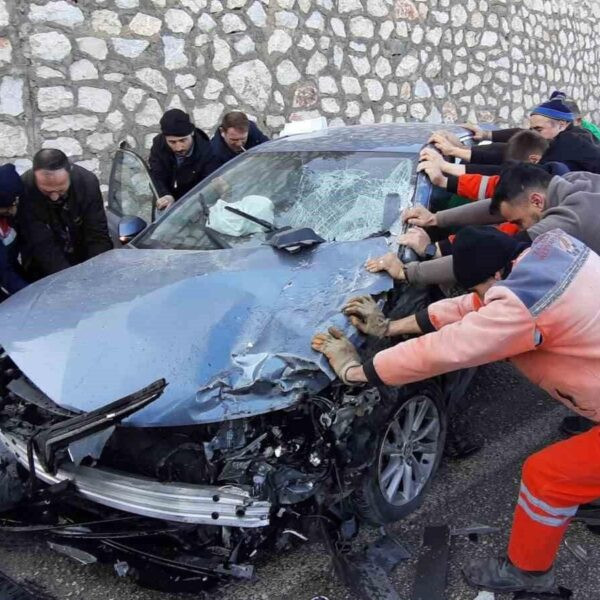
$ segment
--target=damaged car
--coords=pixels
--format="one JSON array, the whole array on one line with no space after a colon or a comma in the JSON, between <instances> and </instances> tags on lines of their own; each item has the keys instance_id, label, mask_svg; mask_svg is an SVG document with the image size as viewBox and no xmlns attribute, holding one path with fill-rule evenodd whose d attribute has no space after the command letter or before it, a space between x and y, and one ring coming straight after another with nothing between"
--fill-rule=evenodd
<instances>
[{"instance_id":1,"label":"damaged car","mask_svg":"<svg viewBox=\"0 0 600 600\"><path fill-rule=\"evenodd\" d=\"M24 490L18 502L39 507L28 515L44 515L46 527L69 538L68 548L95 555L99 547L122 573L132 572L133 558L180 570L195 582L221 576L250 577L249 562L262 547L308 539L311 525L355 529L347 523L385 524L401 519L420 505L443 454L448 406L465 391L470 374L459 372L402 388L347 387L335 378L324 357L310 349L312 333L334 324L358 339L339 310L350 296L372 294L392 317L408 314L432 301L431 291L395 285L387 275L369 273L362 267L366 259L386 252L402 228L401 211L413 203L431 204L430 181L415 172L419 154L433 131L432 125L383 124L335 128L273 140L244 153L207 178L154 222L156 199L144 162L125 147L117 153L111 178L108 215L126 245L37 282L0 304L1 380L0 439L16 462ZM365 357L380 349L383 341L361 340ZM465 130L448 125L449 130L466 140Z\"/></svg>"}]
</instances>

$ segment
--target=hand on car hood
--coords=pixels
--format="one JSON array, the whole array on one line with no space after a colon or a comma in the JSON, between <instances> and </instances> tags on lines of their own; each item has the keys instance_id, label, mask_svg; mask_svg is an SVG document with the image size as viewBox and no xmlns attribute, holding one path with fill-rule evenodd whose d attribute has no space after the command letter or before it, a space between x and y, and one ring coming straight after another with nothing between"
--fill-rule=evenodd
<instances>
[{"instance_id":1,"label":"hand on car hood","mask_svg":"<svg viewBox=\"0 0 600 600\"><path fill-rule=\"evenodd\" d=\"M114 250L34 284L0 304L0 343L31 381L60 406L73 410L90 411L133 392L164 376L170 385L161 398L129 419L130 424L141 426L185 425L241 417L282 408L295 402L299 390L319 391L333 377L323 357L310 349L312 333L334 323L349 331L340 309L350 296L378 293L391 288L393 282L386 276L369 274L362 266L365 258L385 252L386 242L380 238L355 242L326 244L293 256L266 246L201 252L170 250Z\"/></svg>"}]
</instances>

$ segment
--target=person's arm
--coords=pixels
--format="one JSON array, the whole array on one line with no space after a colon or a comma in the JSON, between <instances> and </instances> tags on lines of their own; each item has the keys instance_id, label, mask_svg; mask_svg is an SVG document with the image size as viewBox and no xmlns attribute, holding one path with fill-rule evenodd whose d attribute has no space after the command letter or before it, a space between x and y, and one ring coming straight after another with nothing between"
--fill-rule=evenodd
<instances>
[{"instance_id":1,"label":"person's arm","mask_svg":"<svg viewBox=\"0 0 600 600\"><path fill-rule=\"evenodd\" d=\"M465 174L476 174L492 176L493 175L500 175L503 169L503 165L497 164L489 165L473 164L465 165Z\"/></svg>"},{"instance_id":2,"label":"person's arm","mask_svg":"<svg viewBox=\"0 0 600 600\"><path fill-rule=\"evenodd\" d=\"M467 172L467 165L454 163L447 161L443 161L440 165L440 169L445 175L450 176L459 177Z\"/></svg>"},{"instance_id":3,"label":"person's arm","mask_svg":"<svg viewBox=\"0 0 600 600\"><path fill-rule=\"evenodd\" d=\"M411 315L404 318L389 322L387 331L386 332L386 337L395 337L403 335L415 335L423 333L417 317L417 315Z\"/></svg>"},{"instance_id":4,"label":"person's arm","mask_svg":"<svg viewBox=\"0 0 600 600\"><path fill-rule=\"evenodd\" d=\"M85 209L82 215L83 220L82 229L87 259L114 248L108 231L107 219L99 184L97 177L92 172L84 174L87 179L86 184L86 188Z\"/></svg>"},{"instance_id":5,"label":"person's arm","mask_svg":"<svg viewBox=\"0 0 600 600\"><path fill-rule=\"evenodd\" d=\"M167 169L160 155L158 148L158 143L155 137L155 140L152 146L149 157L149 172L159 197L160 198L172 195L171 185L173 174L170 169Z\"/></svg>"},{"instance_id":6,"label":"person's arm","mask_svg":"<svg viewBox=\"0 0 600 600\"><path fill-rule=\"evenodd\" d=\"M506 148L506 144L502 143L494 143L478 146L473 146L471 149L471 159L469 163L487 165L501 165L504 161L505 152Z\"/></svg>"},{"instance_id":7,"label":"person's arm","mask_svg":"<svg viewBox=\"0 0 600 600\"><path fill-rule=\"evenodd\" d=\"M481 200L493 197L494 192L499 182L499 176L489 176L478 174L470 174L468 173L457 177L449 176L446 190L450 192L457 194L462 197L474 200Z\"/></svg>"},{"instance_id":8,"label":"person's arm","mask_svg":"<svg viewBox=\"0 0 600 600\"><path fill-rule=\"evenodd\" d=\"M460 206L435 213L435 226L446 228L458 226L496 224L500 223L504 220L501 215L491 215L489 211L491 203L491 199L487 199L470 203Z\"/></svg>"},{"instance_id":9,"label":"person's arm","mask_svg":"<svg viewBox=\"0 0 600 600\"><path fill-rule=\"evenodd\" d=\"M491 135L489 139L493 142L497 142L506 143L517 133L518 133L524 130L521 128L511 128L505 129L491 131Z\"/></svg>"},{"instance_id":10,"label":"person's arm","mask_svg":"<svg viewBox=\"0 0 600 600\"><path fill-rule=\"evenodd\" d=\"M443 299L433 303L415 315L417 321L422 332L429 333L439 330L446 326L461 320L465 316L469 313L480 309L483 303L475 293L468 293L457 297Z\"/></svg>"},{"instance_id":11,"label":"person's arm","mask_svg":"<svg viewBox=\"0 0 600 600\"><path fill-rule=\"evenodd\" d=\"M452 262L452 256L445 256L437 259L421 262L417 261L408 263L404 266L404 271L406 279L411 285L422 287L429 285L452 285L456 283L453 271Z\"/></svg>"},{"instance_id":12,"label":"person's arm","mask_svg":"<svg viewBox=\"0 0 600 600\"><path fill-rule=\"evenodd\" d=\"M481 365L518 355L535 349L535 321L523 303L505 287L497 286L488 292L488 304L476 311L469 312L460 320L447 325L432 333L412 339L377 353L373 359L362 366L365 377L371 384L398 386L422 380L448 372ZM354 369L346 375L351 382L357 374L358 370Z\"/></svg>"}]
</instances>

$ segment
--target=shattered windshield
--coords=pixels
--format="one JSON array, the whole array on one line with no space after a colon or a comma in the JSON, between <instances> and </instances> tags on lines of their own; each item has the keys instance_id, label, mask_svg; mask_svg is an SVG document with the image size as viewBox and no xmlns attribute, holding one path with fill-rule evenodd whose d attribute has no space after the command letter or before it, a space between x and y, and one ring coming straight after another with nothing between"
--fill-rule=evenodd
<instances>
[{"instance_id":1,"label":"shattered windshield","mask_svg":"<svg viewBox=\"0 0 600 600\"><path fill-rule=\"evenodd\" d=\"M203 182L179 205L174 207L165 218L153 225L134 245L144 248L204 249L263 243L268 232L268 224L276 229L282 227L310 227L327 241L347 241L363 239L379 232L390 230L412 198L415 172L415 155L409 154L366 152L306 152L251 153L235 161L227 168ZM254 220L243 217L240 212L253 216ZM238 211L227 210L228 205Z\"/></svg>"}]
</instances>

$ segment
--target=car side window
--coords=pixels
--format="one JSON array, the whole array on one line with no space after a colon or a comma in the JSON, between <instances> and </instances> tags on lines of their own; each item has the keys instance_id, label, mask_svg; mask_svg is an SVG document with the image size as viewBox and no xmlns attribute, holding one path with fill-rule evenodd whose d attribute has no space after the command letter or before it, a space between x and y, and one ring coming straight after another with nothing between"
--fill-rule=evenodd
<instances>
[{"instance_id":1,"label":"car side window","mask_svg":"<svg viewBox=\"0 0 600 600\"><path fill-rule=\"evenodd\" d=\"M108 205L108 210L120 217L127 216L137 216L149 223L154 220L157 194L143 159L133 152L125 148L120 148L114 157L109 184Z\"/></svg>"}]
</instances>

